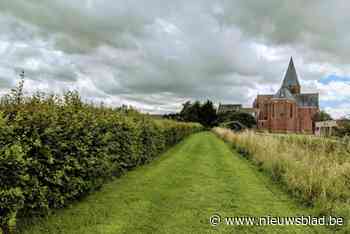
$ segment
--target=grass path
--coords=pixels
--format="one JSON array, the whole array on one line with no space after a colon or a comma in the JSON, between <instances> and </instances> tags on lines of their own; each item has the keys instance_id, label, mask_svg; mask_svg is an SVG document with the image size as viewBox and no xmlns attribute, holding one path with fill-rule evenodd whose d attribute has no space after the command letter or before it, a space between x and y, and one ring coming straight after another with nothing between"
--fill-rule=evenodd
<instances>
[{"instance_id":1,"label":"grass path","mask_svg":"<svg viewBox=\"0 0 350 234\"><path fill-rule=\"evenodd\" d=\"M228 145L211 133L205 132L191 136L167 152L149 165L139 168L108 184L101 190L76 203L70 207L59 211L47 218L37 221L36 225L27 227L24 233L29 234L51 233L74 234L157 233L320 233L320 231L303 226L267 226L263 227L251 226L227 226L222 224L216 227L210 227L209 218L213 213L218 213L223 216L288 216L307 215L309 211L300 207L276 187L264 176L259 173L246 161L231 151Z\"/></svg>"}]
</instances>

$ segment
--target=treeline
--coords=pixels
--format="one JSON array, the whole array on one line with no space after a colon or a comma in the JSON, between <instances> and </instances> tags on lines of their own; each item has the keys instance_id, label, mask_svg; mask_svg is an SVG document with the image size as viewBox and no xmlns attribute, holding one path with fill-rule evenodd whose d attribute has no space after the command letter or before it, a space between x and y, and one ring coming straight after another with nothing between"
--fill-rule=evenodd
<instances>
[{"instance_id":1,"label":"treeline","mask_svg":"<svg viewBox=\"0 0 350 234\"><path fill-rule=\"evenodd\" d=\"M183 104L183 106L182 110L178 113L176 113L164 115L165 118L180 121L198 122L199 123L206 127L212 127L216 125L217 123L217 119L216 108L215 108L213 103L209 100L204 103L202 103L198 101L192 102L188 101Z\"/></svg>"},{"instance_id":2,"label":"treeline","mask_svg":"<svg viewBox=\"0 0 350 234\"><path fill-rule=\"evenodd\" d=\"M164 117L169 119L173 119L179 121L185 121L196 122L200 123L204 126L209 128L233 121L237 121L244 125L245 127L249 128L253 128L256 124L256 120L251 114L243 112L237 111L231 111L223 113L217 113L216 107L214 105L212 101L208 100L206 102L202 103L198 101L192 102L189 101L183 104L182 110L178 113L165 115Z\"/></svg>"},{"instance_id":3,"label":"treeline","mask_svg":"<svg viewBox=\"0 0 350 234\"><path fill-rule=\"evenodd\" d=\"M189 101L185 102L180 112L177 113L167 114L162 117L178 121L192 122L196 122L200 123L207 128L217 127L218 126L228 128L235 131L239 131L242 126L244 130L245 129L252 129L256 128L257 123L255 118L252 114L242 111L230 111L218 113L217 110L212 101L208 100L204 102L197 101L193 102ZM341 137L350 136L350 118L343 118L342 120L338 121L339 125L332 134L337 137ZM332 120L332 117L328 113L322 110L311 117L315 128L315 122ZM241 125L239 128L237 125L237 121Z\"/></svg>"},{"instance_id":4,"label":"treeline","mask_svg":"<svg viewBox=\"0 0 350 234\"><path fill-rule=\"evenodd\" d=\"M171 146L175 144L188 135L201 130L203 126L193 123L181 123L169 120L154 120L149 116L141 114L131 109L114 109L103 107L97 107L83 103L77 92L68 92L61 97L53 95L47 96L39 93L30 97L23 98L23 85L21 84L9 94L2 98L0 105L0 226L5 234L9 233L16 219L33 215L44 214L53 208L60 208L99 188L107 180L139 165L147 163Z\"/></svg>"}]
</instances>

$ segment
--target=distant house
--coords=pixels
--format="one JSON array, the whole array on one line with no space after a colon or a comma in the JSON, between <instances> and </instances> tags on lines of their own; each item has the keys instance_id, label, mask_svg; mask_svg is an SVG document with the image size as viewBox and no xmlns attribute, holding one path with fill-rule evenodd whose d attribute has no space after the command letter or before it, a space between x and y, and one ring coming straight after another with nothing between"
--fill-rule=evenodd
<instances>
[{"instance_id":1,"label":"distant house","mask_svg":"<svg viewBox=\"0 0 350 234\"><path fill-rule=\"evenodd\" d=\"M332 120L316 122L315 125L315 135L318 136L331 136L340 134L341 135L345 132L345 133L348 132L347 128L349 128L350 124L350 120L348 119L340 119L338 120Z\"/></svg>"},{"instance_id":2,"label":"distant house","mask_svg":"<svg viewBox=\"0 0 350 234\"><path fill-rule=\"evenodd\" d=\"M234 111L238 111L242 109L242 105L240 104L219 104L219 106L217 112L218 114L222 114L228 112Z\"/></svg>"},{"instance_id":3,"label":"distant house","mask_svg":"<svg viewBox=\"0 0 350 234\"><path fill-rule=\"evenodd\" d=\"M334 132L334 129L338 127L339 125L337 121L333 120L328 120L330 121L324 121L316 122L315 125L315 135L318 136L332 136Z\"/></svg>"},{"instance_id":4,"label":"distant house","mask_svg":"<svg viewBox=\"0 0 350 234\"><path fill-rule=\"evenodd\" d=\"M254 108L245 108L247 107L240 109L240 112L251 114L252 116L257 117L258 109Z\"/></svg>"},{"instance_id":5,"label":"distant house","mask_svg":"<svg viewBox=\"0 0 350 234\"><path fill-rule=\"evenodd\" d=\"M301 88L292 58L291 58L288 69L285 75L281 88L274 94L262 95L258 95L254 102L253 107L258 109L257 122L259 129L266 130L276 133L313 133L313 118L315 114L319 112L319 93L301 93Z\"/></svg>"},{"instance_id":6,"label":"distant house","mask_svg":"<svg viewBox=\"0 0 350 234\"><path fill-rule=\"evenodd\" d=\"M256 108L251 108L243 107L242 104L219 104L217 111L218 114L221 114L229 112L242 112L250 114L256 118L257 110Z\"/></svg>"}]
</instances>

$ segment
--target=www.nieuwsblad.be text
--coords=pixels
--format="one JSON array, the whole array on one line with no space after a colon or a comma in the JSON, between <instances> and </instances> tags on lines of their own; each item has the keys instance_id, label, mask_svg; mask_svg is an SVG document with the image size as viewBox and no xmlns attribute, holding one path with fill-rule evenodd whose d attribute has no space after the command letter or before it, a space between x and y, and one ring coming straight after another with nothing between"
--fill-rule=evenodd
<instances>
[{"instance_id":1,"label":"www.nieuwsblad.be text","mask_svg":"<svg viewBox=\"0 0 350 234\"><path fill-rule=\"evenodd\" d=\"M238 217L223 217L219 214L215 214L210 217L209 221L212 226L224 225L237 226L254 226L277 225L287 225L314 226L318 225L329 226L340 226L344 225L344 218L340 217L327 216L317 217L308 216L286 217L269 216L259 217L244 216Z\"/></svg>"}]
</instances>

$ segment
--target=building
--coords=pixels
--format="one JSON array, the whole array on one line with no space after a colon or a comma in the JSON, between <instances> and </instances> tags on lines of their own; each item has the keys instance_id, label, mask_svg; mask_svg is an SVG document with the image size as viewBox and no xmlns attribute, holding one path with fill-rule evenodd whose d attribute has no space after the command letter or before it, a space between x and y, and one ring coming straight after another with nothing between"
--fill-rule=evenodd
<instances>
[{"instance_id":1,"label":"building","mask_svg":"<svg viewBox=\"0 0 350 234\"><path fill-rule=\"evenodd\" d=\"M257 109L253 108L250 108L244 107L240 104L219 104L219 106L217 110L217 114L221 114L229 112L241 112L250 114L255 117L256 117Z\"/></svg>"},{"instance_id":2,"label":"building","mask_svg":"<svg viewBox=\"0 0 350 234\"><path fill-rule=\"evenodd\" d=\"M327 120L329 121L324 121L316 122L315 125L315 135L318 136L332 136L334 132L334 129L338 128L338 124L337 121L333 120Z\"/></svg>"},{"instance_id":3,"label":"building","mask_svg":"<svg viewBox=\"0 0 350 234\"><path fill-rule=\"evenodd\" d=\"M222 104L220 103L218 108L217 111L218 114L222 114L227 112L236 111L240 111L238 110L242 109L242 105L240 104Z\"/></svg>"},{"instance_id":4,"label":"building","mask_svg":"<svg viewBox=\"0 0 350 234\"><path fill-rule=\"evenodd\" d=\"M293 61L292 57L291 59L280 89L274 94L262 95L258 95L254 102L253 107L258 109L257 118L257 125L258 129L266 130L270 132L277 133L313 133L314 129L313 117L319 110L319 97L318 93L301 93L301 88Z\"/></svg>"}]
</instances>

